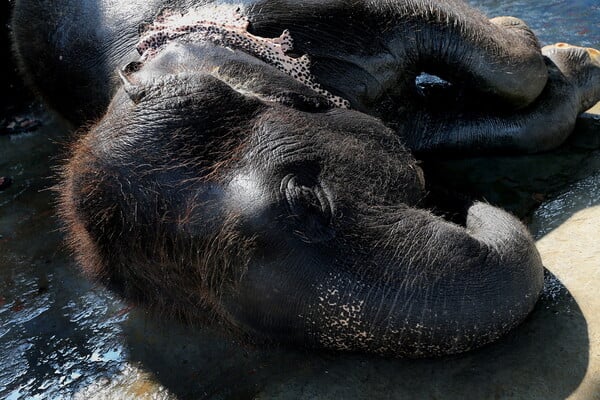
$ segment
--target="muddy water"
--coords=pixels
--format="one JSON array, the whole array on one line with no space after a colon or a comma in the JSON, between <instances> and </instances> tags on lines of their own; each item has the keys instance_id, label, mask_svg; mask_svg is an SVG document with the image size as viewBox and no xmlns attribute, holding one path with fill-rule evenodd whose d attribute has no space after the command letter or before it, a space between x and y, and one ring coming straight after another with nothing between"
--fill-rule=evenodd
<instances>
[{"instance_id":1,"label":"muddy water","mask_svg":"<svg viewBox=\"0 0 600 400\"><path fill-rule=\"evenodd\" d=\"M93 286L80 276L63 246L52 206L54 195L47 189L54 184L51 166L57 164L62 143L68 140L65 127L43 114L44 126L32 133L0 137L0 175L13 176L15 184L7 190L0 192L0 398L207 398L228 399L365 398L491 398L560 399L572 394L590 372L593 358L600 356L590 351L590 342L600 339L589 334L592 324L599 324L583 313L575 298L552 273L548 273L546 291L535 312L525 324L500 342L468 355L441 360L406 361L381 359L363 356L305 352L296 350L251 348L224 338L204 328L160 323L144 315L143 311L131 309L102 288ZM547 44L561 40L600 48L600 5L596 0L584 1L483 1L473 2L491 15L516 15L526 20ZM580 182L565 186L561 194L543 204L534 216L532 229L539 238L559 228L567 218L579 211L600 204L600 172L596 170ZM600 156L592 151L586 161L597 166Z\"/></svg>"},{"instance_id":2,"label":"muddy water","mask_svg":"<svg viewBox=\"0 0 600 400\"><path fill-rule=\"evenodd\" d=\"M600 3L596 0L541 0L537 1L529 0L472 0L468 2L482 10L490 17L505 15L516 16L524 20L533 29L543 45L558 42L566 42L577 45L597 48L600 44Z\"/></svg>"}]
</instances>

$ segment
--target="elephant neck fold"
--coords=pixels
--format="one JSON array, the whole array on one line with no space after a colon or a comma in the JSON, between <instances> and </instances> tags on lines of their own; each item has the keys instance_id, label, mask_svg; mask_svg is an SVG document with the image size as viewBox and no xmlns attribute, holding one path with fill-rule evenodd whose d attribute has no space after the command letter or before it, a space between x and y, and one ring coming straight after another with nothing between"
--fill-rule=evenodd
<instances>
[{"instance_id":1,"label":"elephant neck fold","mask_svg":"<svg viewBox=\"0 0 600 400\"><path fill-rule=\"evenodd\" d=\"M318 83L310 70L311 65L310 58L306 54L299 57L292 57L286 54L293 49L293 40L288 30L284 30L280 36L275 38L267 38L256 36L248 32L249 20L239 13L239 9L232 6L220 6L218 7L204 7L198 10L191 10L186 13L182 13L169 10L163 10L153 23L141 27L139 40L136 48L140 56L140 61L145 62L155 56L164 48L167 43L177 40L184 42L209 42L221 46L242 51L276 68L326 98L332 106L340 108L350 108L349 101L341 97L334 95L325 89Z\"/></svg>"}]
</instances>

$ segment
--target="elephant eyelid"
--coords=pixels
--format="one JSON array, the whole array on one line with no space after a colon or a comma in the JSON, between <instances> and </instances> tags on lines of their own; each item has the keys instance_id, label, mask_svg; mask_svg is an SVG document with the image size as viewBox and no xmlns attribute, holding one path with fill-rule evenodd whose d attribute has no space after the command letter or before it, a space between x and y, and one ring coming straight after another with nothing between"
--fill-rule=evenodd
<instances>
[{"instance_id":1,"label":"elephant eyelid","mask_svg":"<svg viewBox=\"0 0 600 400\"><path fill-rule=\"evenodd\" d=\"M309 182L294 174L288 174L281 180L280 191L282 198L285 202L288 213L288 217L292 217L291 222L293 226L294 233L306 242L313 243L325 241L332 239L335 235L335 231L332 226L334 212L331 203L330 197L326 191L316 178L313 185Z\"/></svg>"}]
</instances>

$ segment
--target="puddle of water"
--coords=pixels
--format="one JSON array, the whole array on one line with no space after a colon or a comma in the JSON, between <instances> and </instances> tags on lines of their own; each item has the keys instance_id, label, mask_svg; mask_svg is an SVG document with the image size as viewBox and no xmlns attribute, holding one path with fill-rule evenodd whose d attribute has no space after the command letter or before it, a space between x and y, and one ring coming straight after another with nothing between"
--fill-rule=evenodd
<instances>
[{"instance_id":1,"label":"puddle of water","mask_svg":"<svg viewBox=\"0 0 600 400\"><path fill-rule=\"evenodd\" d=\"M78 274L64 250L53 208L54 195L48 189L54 184L52 166L57 164L57 156L60 152L58 143L64 141L65 128L55 121L47 120L43 128L33 133L0 137L0 146L4 150L0 165L0 171L14 178L13 186L0 194L0 344L0 358L2 365L0 372L0 397L15 398L70 398L78 387L90 385L96 377L117 373L122 369L125 358L123 354L120 323L128 316L122 312L124 306L105 290L95 288Z\"/></svg>"},{"instance_id":2,"label":"puddle of water","mask_svg":"<svg viewBox=\"0 0 600 400\"><path fill-rule=\"evenodd\" d=\"M531 226L531 230L535 233L537 239L541 238L559 226L572 216L577 211L600 204L600 170L590 176L572 185L569 190L557 196L552 200L541 205L535 212Z\"/></svg>"},{"instance_id":3,"label":"puddle of water","mask_svg":"<svg viewBox=\"0 0 600 400\"><path fill-rule=\"evenodd\" d=\"M544 45L560 42L565 42L577 45L596 48L600 47L600 4L597 0L546 0L542 1L520 0L507 1L501 0L472 0L468 2L481 9L490 17L510 15L523 19L534 31Z\"/></svg>"}]
</instances>

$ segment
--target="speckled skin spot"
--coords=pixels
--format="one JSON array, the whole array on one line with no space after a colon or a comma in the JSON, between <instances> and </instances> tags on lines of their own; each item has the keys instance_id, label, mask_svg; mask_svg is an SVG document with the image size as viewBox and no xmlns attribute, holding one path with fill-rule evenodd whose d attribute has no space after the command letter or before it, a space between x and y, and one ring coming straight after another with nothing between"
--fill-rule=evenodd
<instances>
[{"instance_id":1,"label":"speckled skin spot","mask_svg":"<svg viewBox=\"0 0 600 400\"><path fill-rule=\"evenodd\" d=\"M375 337L371 331L371 325L364 321L364 300L346 296L343 285L338 285L340 278L339 274L332 273L327 281L318 283L315 288L319 294L317 304L309 305L305 314L298 316L304 319L309 329L309 333L322 347L338 350L365 350L373 347Z\"/></svg>"},{"instance_id":2,"label":"speckled skin spot","mask_svg":"<svg viewBox=\"0 0 600 400\"><path fill-rule=\"evenodd\" d=\"M286 55L293 49L293 40L288 30L284 30L278 38L264 38L253 35L247 31L250 22L247 18L239 14L238 9L232 7L226 8L221 5L218 9L209 7L205 7L200 10L192 10L184 14L166 10L161 13L152 24L143 26L141 30L137 50L141 56L140 62L144 62L153 57L164 48L167 43L176 40L191 42L209 41L218 45L240 50L258 58L282 71L326 98L332 106L340 108L350 108L349 101L333 94L322 88L310 71L311 62L307 54L297 58Z\"/></svg>"},{"instance_id":3,"label":"speckled skin spot","mask_svg":"<svg viewBox=\"0 0 600 400\"><path fill-rule=\"evenodd\" d=\"M438 356L464 352L496 340L505 332L515 327L519 322L515 315L511 320L498 326L487 325L483 322L465 326L458 320L449 325L442 323L438 325L427 322L433 320L437 321L440 316L433 310L414 311L421 314L420 322L414 320L411 304L398 305L407 309L402 313L405 319L398 319L398 315L389 312L385 307L380 307L379 313L385 322L381 324L372 322L374 315L365 300L354 293L374 293L381 289L376 290L369 285L356 281L350 281L339 273L331 272L327 278L313 286L317 297L317 303L307 305L306 311L297 316L304 321L307 328L307 335L321 347L339 351L367 351L384 355L398 355L406 357L421 357L434 355ZM456 325L455 329L447 329L451 325ZM492 310L491 315L497 315L496 310Z\"/></svg>"}]
</instances>

